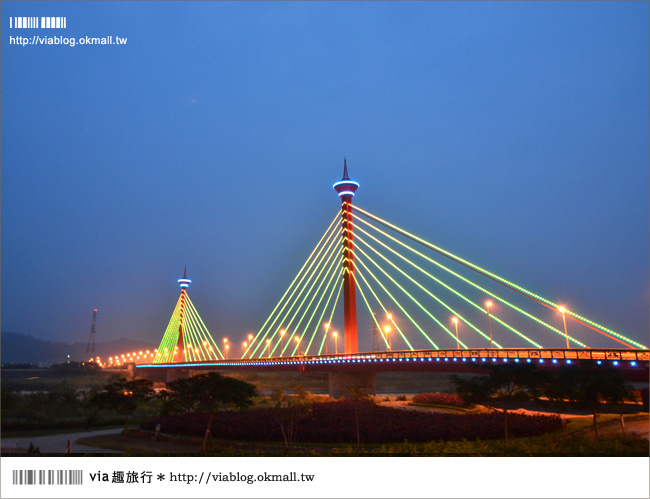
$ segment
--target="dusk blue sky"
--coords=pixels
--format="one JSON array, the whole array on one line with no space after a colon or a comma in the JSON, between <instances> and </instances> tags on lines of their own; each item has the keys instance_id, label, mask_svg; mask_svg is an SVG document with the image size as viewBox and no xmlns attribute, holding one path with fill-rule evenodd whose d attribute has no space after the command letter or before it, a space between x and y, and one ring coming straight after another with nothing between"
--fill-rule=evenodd
<instances>
[{"instance_id":1,"label":"dusk blue sky","mask_svg":"<svg viewBox=\"0 0 650 499\"><path fill-rule=\"evenodd\" d=\"M647 2L238 2L3 2L1 51L2 329L56 341L87 342L93 308L99 308L97 342L127 337L158 343L176 303L184 265L193 281L189 294L213 336L237 338L257 331L341 205L331 184L341 178L344 155L352 178L361 184L354 203L436 244L647 345L649 326L649 15ZM11 46L9 36L83 36L127 37L126 46ZM9 16L66 16L66 30L9 30Z\"/></svg>"}]
</instances>

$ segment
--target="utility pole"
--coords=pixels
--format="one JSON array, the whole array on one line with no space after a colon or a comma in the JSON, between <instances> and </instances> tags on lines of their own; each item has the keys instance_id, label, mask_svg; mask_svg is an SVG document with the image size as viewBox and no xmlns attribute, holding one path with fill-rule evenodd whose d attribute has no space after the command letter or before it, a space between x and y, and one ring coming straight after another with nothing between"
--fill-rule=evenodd
<instances>
[{"instance_id":1,"label":"utility pole","mask_svg":"<svg viewBox=\"0 0 650 499\"><path fill-rule=\"evenodd\" d=\"M91 327L89 340L87 346L87 352L92 352L94 355L95 351L95 339L96 325L96 321L97 309L94 309L92 319L92 323Z\"/></svg>"}]
</instances>

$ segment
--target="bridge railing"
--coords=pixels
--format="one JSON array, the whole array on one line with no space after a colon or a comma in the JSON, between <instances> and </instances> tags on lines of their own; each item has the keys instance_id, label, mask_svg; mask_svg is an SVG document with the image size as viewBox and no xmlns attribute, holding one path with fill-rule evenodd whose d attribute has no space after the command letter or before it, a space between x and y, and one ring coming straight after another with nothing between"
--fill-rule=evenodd
<instances>
[{"instance_id":1,"label":"bridge railing","mask_svg":"<svg viewBox=\"0 0 650 499\"><path fill-rule=\"evenodd\" d=\"M604 362L610 362L616 365L620 363L628 363L633 366L650 360L650 354L648 350L592 349L532 349L518 348L520 349L415 350L368 352L352 354L306 355L286 357L269 357L249 359L232 359L213 361L190 362L162 364L142 364L137 367L197 367L213 365L236 366L307 364L323 364L355 362L428 361L495 362L507 362L511 360L517 362L524 360L528 362L535 361L541 363L547 361L554 363L561 361L569 363L574 360L593 360L599 363Z\"/></svg>"}]
</instances>

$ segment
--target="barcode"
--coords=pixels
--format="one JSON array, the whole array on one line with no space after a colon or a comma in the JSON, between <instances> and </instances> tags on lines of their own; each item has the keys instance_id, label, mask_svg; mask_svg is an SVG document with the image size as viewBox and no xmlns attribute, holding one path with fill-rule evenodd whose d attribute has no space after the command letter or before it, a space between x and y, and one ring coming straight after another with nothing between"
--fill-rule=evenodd
<instances>
[{"instance_id":1,"label":"barcode","mask_svg":"<svg viewBox=\"0 0 650 499\"><path fill-rule=\"evenodd\" d=\"M10 17L10 28L28 29L31 28L59 29L67 27L67 17Z\"/></svg>"},{"instance_id":2,"label":"barcode","mask_svg":"<svg viewBox=\"0 0 650 499\"><path fill-rule=\"evenodd\" d=\"M82 485L83 477L83 470L13 470L13 485Z\"/></svg>"}]
</instances>

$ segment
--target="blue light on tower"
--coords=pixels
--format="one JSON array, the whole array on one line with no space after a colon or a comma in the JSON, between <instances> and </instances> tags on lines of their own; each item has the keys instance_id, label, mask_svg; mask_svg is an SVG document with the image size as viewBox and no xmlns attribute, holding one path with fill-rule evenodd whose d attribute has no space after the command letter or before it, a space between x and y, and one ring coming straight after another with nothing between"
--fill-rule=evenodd
<instances>
[{"instance_id":1,"label":"blue light on tower","mask_svg":"<svg viewBox=\"0 0 650 499\"><path fill-rule=\"evenodd\" d=\"M351 199L354 195L356 191L359 187L359 183L354 181L350 180L347 172L347 167L346 160L344 160L344 170L343 179L333 184L333 188L335 189L341 198L349 197Z\"/></svg>"},{"instance_id":2,"label":"blue light on tower","mask_svg":"<svg viewBox=\"0 0 650 499\"><path fill-rule=\"evenodd\" d=\"M188 288L192 281L191 280L187 278L186 270L186 266L184 270L184 274L183 278L177 280L181 288L184 289Z\"/></svg>"}]
</instances>

